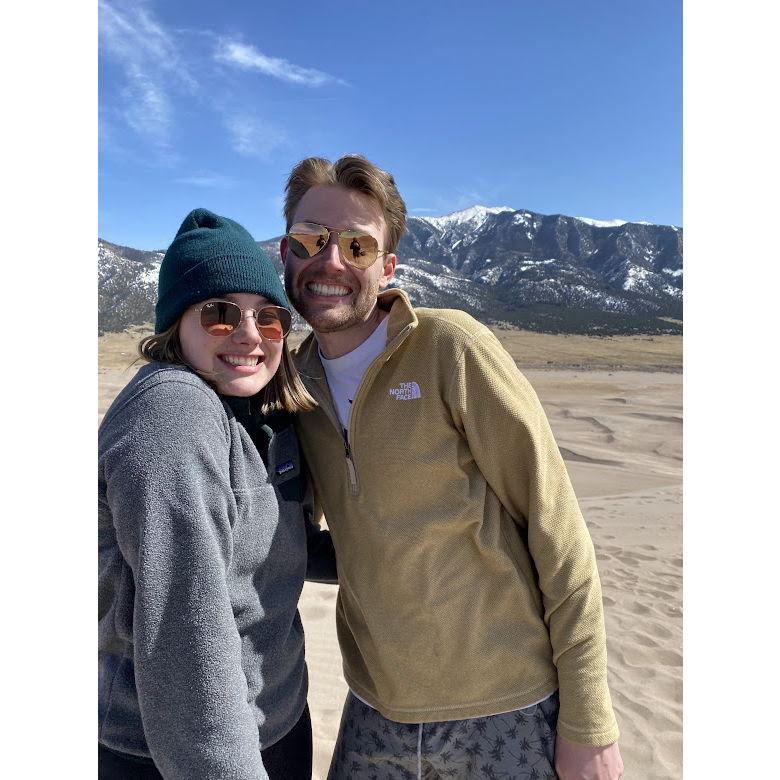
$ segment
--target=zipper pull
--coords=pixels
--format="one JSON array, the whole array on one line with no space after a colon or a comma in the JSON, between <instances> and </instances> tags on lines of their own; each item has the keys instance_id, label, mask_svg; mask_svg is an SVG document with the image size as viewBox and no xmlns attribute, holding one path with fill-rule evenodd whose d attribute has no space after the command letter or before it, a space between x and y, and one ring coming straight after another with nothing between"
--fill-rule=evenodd
<instances>
[{"instance_id":1,"label":"zipper pull","mask_svg":"<svg viewBox=\"0 0 780 780\"><path fill-rule=\"evenodd\" d=\"M348 435L346 430L342 428L345 450L345 454L352 492L356 492L357 488L357 478L356 471L348 439Z\"/></svg>"}]
</instances>

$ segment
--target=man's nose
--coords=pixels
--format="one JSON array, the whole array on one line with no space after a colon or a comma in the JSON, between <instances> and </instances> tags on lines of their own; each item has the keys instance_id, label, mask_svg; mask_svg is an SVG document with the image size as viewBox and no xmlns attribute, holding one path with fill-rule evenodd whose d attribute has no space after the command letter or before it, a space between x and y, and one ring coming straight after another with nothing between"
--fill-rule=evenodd
<instances>
[{"instance_id":1,"label":"man's nose","mask_svg":"<svg viewBox=\"0 0 780 780\"><path fill-rule=\"evenodd\" d=\"M331 234L327 243L323 248L316 256L317 261L329 267L332 266L341 269L345 268L345 263L341 255L335 234Z\"/></svg>"}]
</instances>

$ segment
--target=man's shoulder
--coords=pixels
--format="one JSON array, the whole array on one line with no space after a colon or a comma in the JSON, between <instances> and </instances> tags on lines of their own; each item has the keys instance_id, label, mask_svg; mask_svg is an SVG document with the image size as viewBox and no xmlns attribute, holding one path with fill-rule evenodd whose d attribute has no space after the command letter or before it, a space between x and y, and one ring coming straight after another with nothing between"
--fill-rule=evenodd
<instances>
[{"instance_id":1,"label":"man's shoulder","mask_svg":"<svg viewBox=\"0 0 780 780\"><path fill-rule=\"evenodd\" d=\"M481 337L491 332L488 327L464 311L453 309L438 309L421 307L414 310L418 320L418 327L419 335L438 340L443 339L451 340L455 343L465 343L476 337Z\"/></svg>"}]
</instances>

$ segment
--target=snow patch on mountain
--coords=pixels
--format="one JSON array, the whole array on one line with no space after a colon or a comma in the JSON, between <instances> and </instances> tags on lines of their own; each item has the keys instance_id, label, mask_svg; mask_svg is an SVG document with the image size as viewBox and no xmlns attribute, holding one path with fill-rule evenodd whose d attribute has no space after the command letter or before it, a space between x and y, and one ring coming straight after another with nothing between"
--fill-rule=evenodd
<instances>
[{"instance_id":1,"label":"snow patch on mountain","mask_svg":"<svg viewBox=\"0 0 780 780\"><path fill-rule=\"evenodd\" d=\"M627 277L623 283L623 289L627 291L647 290L650 286L647 276L651 273L648 269L634 265L629 265L627 269Z\"/></svg>"},{"instance_id":2,"label":"snow patch on mountain","mask_svg":"<svg viewBox=\"0 0 780 780\"><path fill-rule=\"evenodd\" d=\"M489 215L510 211L511 212L516 210L507 206L489 207L476 205L469 208L438 217L416 217L420 220L427 223L441 231L452 227L456 225L463 225L468 223L470 229L476 230L483 224Z\"/></svg>"},{"instance_id":3,"label":"snow patch on mountain","mask_svg":"<svg viewBox=\"0 0 780 780\"><path fill-rule=\"evenodd\" d=\"M164 253L160 252L158 254L158 259L152 261L152 263L149 269L143 272L140 278L143 282L156 285L158 281L160 267Z\"/></svg>"},{"instance_id":4,"label":"snow patch on mountain","mask_svg":"<svg viewBox=\"0 0 780 780\"><path fill-rule=\"evenodd\" d=\"M618 227L628 223L627 221L618 219L612 220L599 220L583 217L575 217L573 218L595 227Z\"/></svg>"}]
</instances>

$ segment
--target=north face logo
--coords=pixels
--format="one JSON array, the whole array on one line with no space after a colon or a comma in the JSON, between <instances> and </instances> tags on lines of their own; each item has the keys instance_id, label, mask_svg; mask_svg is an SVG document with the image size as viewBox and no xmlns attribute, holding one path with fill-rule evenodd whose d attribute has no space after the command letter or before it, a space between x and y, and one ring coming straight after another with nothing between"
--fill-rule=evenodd
<instances>
[{"instance_id":1,"label":"north face logo","mask_svg":"<svg viewBox=\"0 0 780 780\"><path fill-rule=\"evenodd\" d=\"M420 388L417 382L402 382L398 387L389 389L389 394L397 400L412 400L421 398L421 393Z\"/></svg>"}]
</instances>

